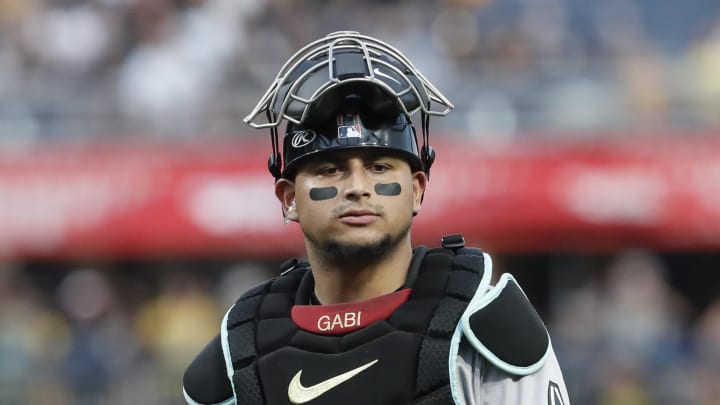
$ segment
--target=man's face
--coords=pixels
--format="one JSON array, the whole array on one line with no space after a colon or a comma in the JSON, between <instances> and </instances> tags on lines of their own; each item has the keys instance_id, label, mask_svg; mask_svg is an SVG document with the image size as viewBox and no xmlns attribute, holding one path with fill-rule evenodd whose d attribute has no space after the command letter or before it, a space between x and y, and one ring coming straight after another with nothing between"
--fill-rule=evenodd
<instances>
[{"instance_id":1,"label":"man's face","mask_svg":"<svg viewBox=\"0 0 720 405\"><path fill-rule=\"evenodd\" d=\"M280 180L276 187L276 193L287 209L294 198L296 206L289 219L298 221L308 241L320 249L340 249L340 253L334 252L338 256L353 256L372 255L373 249L384 244L396 244L407 235L413 215L420 210L421 197L426 184L426 178L423 172L412 173L409 164L403 159L387 153L370 149L355 149L321 155L306 162L300 167L294 181Z\"/></svg>"}]
</instances>

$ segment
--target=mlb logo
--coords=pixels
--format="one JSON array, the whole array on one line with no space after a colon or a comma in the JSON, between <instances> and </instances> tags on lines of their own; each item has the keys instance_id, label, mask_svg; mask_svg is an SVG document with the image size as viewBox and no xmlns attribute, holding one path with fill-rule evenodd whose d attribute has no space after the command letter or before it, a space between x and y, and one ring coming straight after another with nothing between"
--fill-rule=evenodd
<instances>
[{"instance_id":1,"label":"mlb logo","mask_svg":"<svg viewBox=\"0 0 720 405\"><path fill-rule=\"evenodd\" d=\"M347 138L362 138L362 129L360 125L354 125L350 126L338 126L338 138L342 139Z\"/></svg>"}]
</instances>

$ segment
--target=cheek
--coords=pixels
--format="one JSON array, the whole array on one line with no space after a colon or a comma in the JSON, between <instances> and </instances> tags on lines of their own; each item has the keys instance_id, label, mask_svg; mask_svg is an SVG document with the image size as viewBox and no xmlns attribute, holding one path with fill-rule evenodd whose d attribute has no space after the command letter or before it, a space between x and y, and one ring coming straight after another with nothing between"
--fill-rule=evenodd
<instances>
[{"instance_id":1,"label":"cheek","mask_svg":"<svg viewBox=\"0 0 720 405\"><path fill-rule=\"evenodd\" d=\"M388 183L377 183L374 187L375 193L382 198L380 203L389 209L403 211L408 207L414 210L414 199L412 182L390 182Z\"/></svg>"}]
</instances>

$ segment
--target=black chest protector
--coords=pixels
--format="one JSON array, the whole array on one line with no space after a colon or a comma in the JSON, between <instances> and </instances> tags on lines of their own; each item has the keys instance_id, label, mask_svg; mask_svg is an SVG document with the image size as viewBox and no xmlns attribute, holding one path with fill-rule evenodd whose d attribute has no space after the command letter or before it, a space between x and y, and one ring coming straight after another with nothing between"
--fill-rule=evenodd
<instances>
[{"instance_id":1,"label":"black chest protector","mask_svg":"<svg viewBox=\"0 0 720 405\"><path fill-rule=\"evenodd\" d=\"M374 322L364 328L340 335L326 336L300 329L291 317L292 306L309 303L313 282L307 263L296 262L291 270L245 293L229 311L224 322L223 349L228 367L232 366L232 385L238 404L375 404L448 404L453 402L450 391L448 359L451 339L461 317L481 282L484 270L482 251L447 240L442 248L427 250L423 246L415 249L405 288L411 288L410 296L385 319Z\"/></svg>"}]
</instances>

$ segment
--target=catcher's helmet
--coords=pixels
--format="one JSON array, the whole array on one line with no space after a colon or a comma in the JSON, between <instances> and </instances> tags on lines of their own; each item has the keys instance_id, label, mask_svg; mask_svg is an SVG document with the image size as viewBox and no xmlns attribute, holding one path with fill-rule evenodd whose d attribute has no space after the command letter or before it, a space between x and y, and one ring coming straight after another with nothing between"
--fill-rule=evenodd
<instances>
[{"instance_id":1,"label":"catcher's helmet","mask_svg":"<svg viewBox=\"0 0 720 405\"><path fill-rule=\"evenodd\" d=\"M333 33L302 48L287 61L263 97L244 121L254 128L270 128L273 151L268 162L269 169L275 178L288 176L304 156L327 150L350 147L380 147L396 150L410 159L412 166L428 172L435 154L428 144L429 115L444 116L453 108L452 104L419 72L403 54L385 43L374 38L347 31ZM408 118L418 110L422 115L423 148L418 152L416 136ZM284 166L279 151L277 128L284 119L287 123L284 150L285 155ZM338 137L345 127L359 125L358 137ZM267 122L259 123L254 121L262 112L266 112ZM344 117L354 116L351 126L346 120L335 121L337 115ZM431 101L440 104L443 109L431 110ZM302 147L294 146L293 139L297 141Z\"/></svg>"},{"instance_id":2,"label":"catcher's helmet","mask_svg":"<svg viewBox=\"0 0 720 405\"><path fill-rule=\"evenodd\" d=\"M385 150L408 160L412 171L428 170L432 162L429 157L423 158L418 147L414 128L405 112L393 115L381 114L369 110L357 96L350 95L341 102L335 116L319 121L306 122L302 125L288 123L284 140L284 165L281 176L287 178L293 178L299 163L317 155L341 149L360 148L373 148Z\"/></svg>"}]
</instances>

